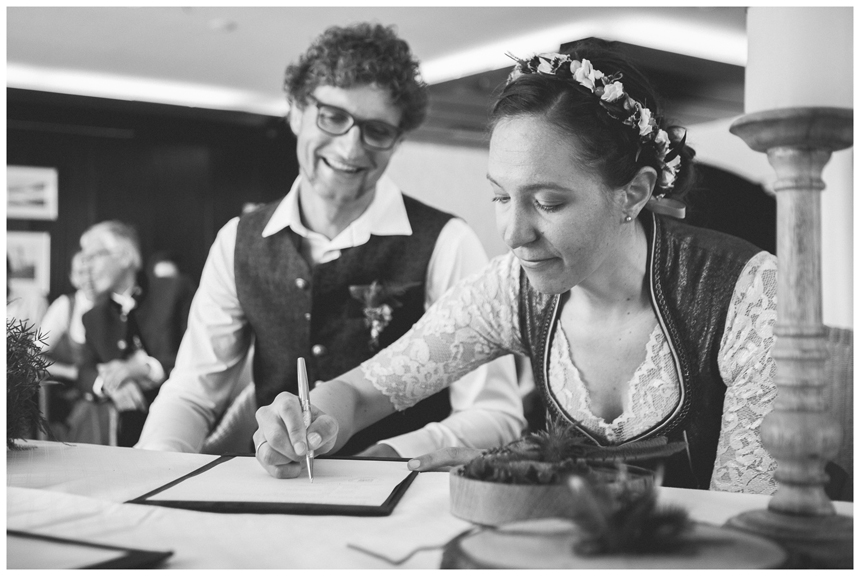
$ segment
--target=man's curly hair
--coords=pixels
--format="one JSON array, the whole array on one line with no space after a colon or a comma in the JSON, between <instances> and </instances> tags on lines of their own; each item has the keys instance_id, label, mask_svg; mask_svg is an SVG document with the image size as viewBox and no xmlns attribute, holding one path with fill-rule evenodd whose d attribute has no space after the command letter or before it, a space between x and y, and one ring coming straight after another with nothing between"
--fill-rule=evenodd
<instances>
[{"instance_id":1,"label":"man's curly hair","mask_svg":"<svg viewBox=\"0 0 860 576\"><path fill-rule=\"evenodd\" d=\"M427 87L420 77L419 63L412 55L408 44L397 37L392 27L385 27L378 24L361 23L346 27L333 26L324 31L300 58L297 64L290 64L285 72L284 88L291 99L303 106L307 104L307 98L318 85L329 85L340 88L348 88L365 85L374 85L389 90L393 103L403 112L399 127L404 131L409 131L419 126L425 119L428 103Z\"/></svg>"}]
</instances>

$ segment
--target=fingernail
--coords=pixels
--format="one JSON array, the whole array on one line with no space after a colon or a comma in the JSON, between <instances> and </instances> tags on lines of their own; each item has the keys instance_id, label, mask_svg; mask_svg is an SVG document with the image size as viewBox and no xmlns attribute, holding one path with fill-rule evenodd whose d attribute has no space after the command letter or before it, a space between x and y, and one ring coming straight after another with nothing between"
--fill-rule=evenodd
<instances>
[{"instance_id":1,"label":"fingernail","mask_svg":"<svg viewBox=\"0 0 860 576\"><path fill-rule=\"evenodd\" d=\"M409 461L408 460L407 467L408 469L413 470L417 469L420 465L421 463L419 459L414 459Z\"/></svg>"},{"instance_id":2,"label":"fingernail","mask_svg":"<svg viewBox=\"0 0 860 576\"><path fill-rule=\"evenodd\" d=\"M304 442L299 442L294 444L294 449L298 456L299 455L304 455L307 451L307 447Z\"/></svg>"},{"instance_id":3,"label":"fingernail","mask_svg":"<svg viewBox=\"0 0 860 576\"><path fill-rule=\"evenodd\" d=\"M308 435L308 442L311 449L317 448L321 443L322 439L319 434L314 432Z\"/></svg>"}]
</instances>

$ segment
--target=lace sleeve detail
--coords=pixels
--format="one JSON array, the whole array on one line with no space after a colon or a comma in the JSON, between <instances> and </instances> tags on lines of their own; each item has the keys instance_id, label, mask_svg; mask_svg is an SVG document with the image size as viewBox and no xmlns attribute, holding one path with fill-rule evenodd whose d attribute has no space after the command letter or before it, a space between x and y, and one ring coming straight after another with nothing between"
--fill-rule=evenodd
<instances>
[{"instance_id":1,"label":"lace sleeve detail","mask_svg":"<svg viewBox=\"0 0 860 576\"><path fill-rule=\"evenodd\" d=\"M482 270L464 279L445 293L406 334L371 359L361 364L362 374L376 389L388 396L397 410L402 410L437 392L483 364L511 352L523 353L519 335L519 322L517 313L519 265L511 253L494 259Z\"/></svg>"},{"instance_id":2,"label":"lace sleeve detail","mask_svg":"<svg viewBox=\"0 0 860 576\"><path fill-rule=\"evenodd\" d=\"M777 484L773 477L777 464L761 444L760 427L763 419L772 409L776 395L775 366L772 356L776 315L777 277L777 258L766 252L760 252L747 263L736 284L728 312L718 360L721 377L727 386L716 459L710 489L735 492L770 494L776 490Z\"/></svg>"}]
</instances>

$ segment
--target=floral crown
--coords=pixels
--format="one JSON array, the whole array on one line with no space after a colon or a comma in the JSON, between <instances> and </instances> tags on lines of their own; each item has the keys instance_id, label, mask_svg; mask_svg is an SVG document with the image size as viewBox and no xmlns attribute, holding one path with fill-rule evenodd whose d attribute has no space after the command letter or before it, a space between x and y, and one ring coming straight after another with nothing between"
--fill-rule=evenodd
<instances>
[{"instance_id":1,"label":"floral crown","mask_svg":"<svg viewBox=\"0 0 860 576\"><path fill-rule=\"evenodd\" d=\"M566 54L552 53L537 54L526 61L507 53L517 63L507 79L507 85L524 74L540 74L575 81L599 98L599 103L607 112L609 116L638 131L639 139L639 148L636 155L637 162L642 149L651 147L661 167L661 173L657 184L664 192L656 196L657 201L662 199L667 191L673 187L681 161L679 153L685 143L686 131L680 127L669 127L669 133L659 128L659 118L655 118L651 110L625 93L621 80L622 72L607 75L593 67L588 59L576 60Z\"/></svg>"}]
</instances>

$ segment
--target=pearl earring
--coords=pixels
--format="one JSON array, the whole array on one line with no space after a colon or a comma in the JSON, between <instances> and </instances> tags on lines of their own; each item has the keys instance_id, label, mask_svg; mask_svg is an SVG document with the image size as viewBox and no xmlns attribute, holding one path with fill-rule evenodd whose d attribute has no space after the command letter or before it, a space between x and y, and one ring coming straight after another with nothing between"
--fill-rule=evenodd
<instances>
[{"instance_id":1,"label":"pearl earring","mask_svg":"<svg viewBox=\"0 0 860 576\"><path fill-rule=\"evenodd\" d=\"M626 215L623 221L628 223L632 221L632 217L630 215Z\"/></svg>"}]
</instances>

